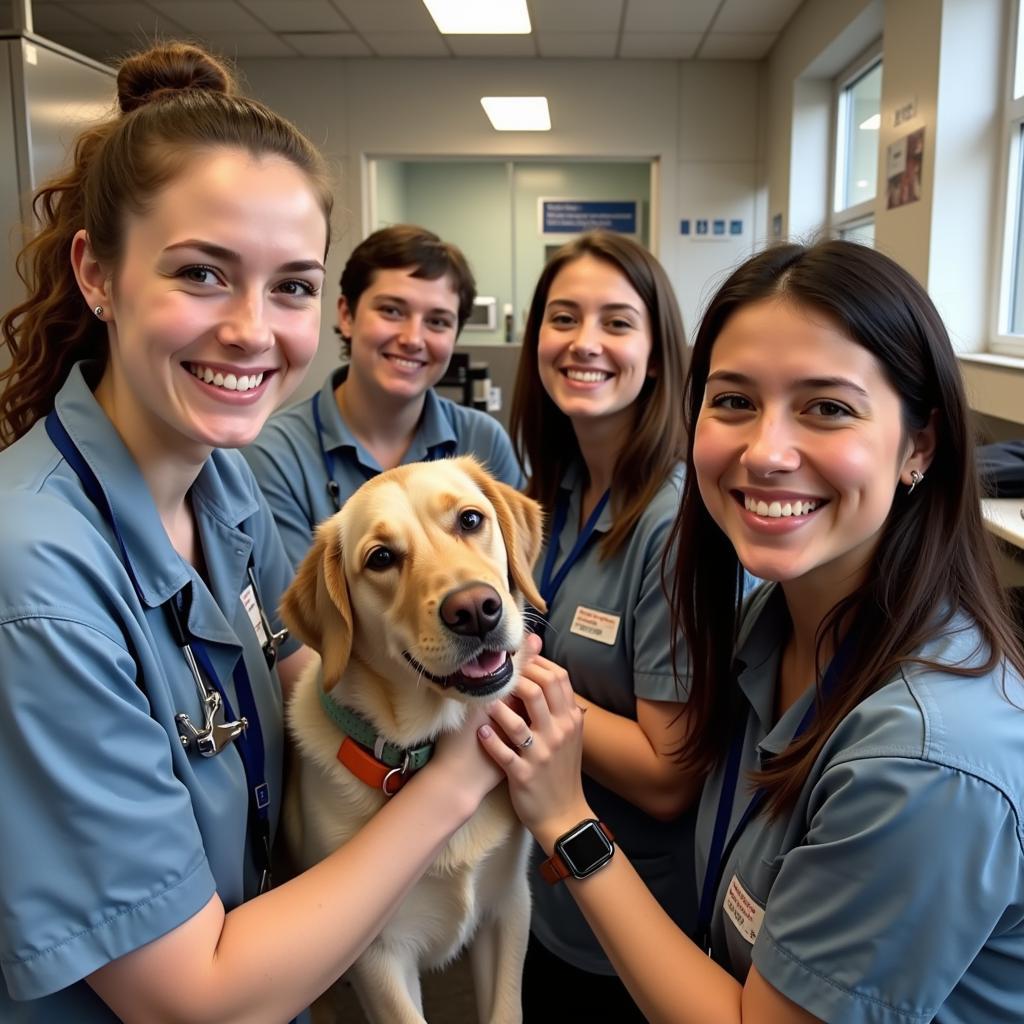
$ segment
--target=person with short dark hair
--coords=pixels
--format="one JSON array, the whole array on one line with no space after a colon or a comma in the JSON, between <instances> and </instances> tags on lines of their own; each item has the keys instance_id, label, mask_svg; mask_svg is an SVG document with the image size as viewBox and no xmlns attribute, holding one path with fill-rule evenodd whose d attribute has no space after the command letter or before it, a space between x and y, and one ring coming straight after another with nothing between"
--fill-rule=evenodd
<instances>
[{"instance_id":1,"label":"person with short dark hair","mask_svg":"<svg viewBox=\"0 0 1024 1024\"><path fill-rule=\"evenodd\" d=\"M707 308L693 348L686 394L690 469L673 535L672 598L675 633L686 641L690 674L687 736L677 752L682 773L704 781L697 822L698 940L684 936L647 890L628 856L601 829L578 771L588 729L564 671L538 660L520 691L530 723L498 704L480 739L507 774L515 808L548 854L643 1012L653 1023L902 1024L935 1020L991 1024L1020 1020L1024 998L1024 662L983 524L968 409L957 360L935 305L911 275L879 252L843 240L810 246L780 245L750 258L724 283ZM743 569L769 582L743 600Z\"/></svg>"},{"instance_id":2,"label":"person with short dark hair","mask_svg":"<svg viewBox=\"0 0 1024 1024\"><path fill-rule=\"evenodd\" d=\"M332 372L314 398L277 413L245 454L274 513L289 556L297 566L308 549L316 525L339 508L360 485L383 470L402 464L468 454L475 455L495 477L513 486L520 486L523 477L507 436L498 421L486 413L453 403L432 390L447 371L456 341L471 312L476 292L473 276L461 250L424 228L412 225L395 225L375 231L354 249L341 274L338 325L348 363Z\"/></svg>"}]
</instances>

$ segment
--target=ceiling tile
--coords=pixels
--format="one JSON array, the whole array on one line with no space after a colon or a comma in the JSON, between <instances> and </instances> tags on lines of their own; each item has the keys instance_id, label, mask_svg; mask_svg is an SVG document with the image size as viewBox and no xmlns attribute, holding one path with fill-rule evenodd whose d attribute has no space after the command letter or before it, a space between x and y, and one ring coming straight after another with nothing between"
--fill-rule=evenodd
<instances>
[{"instance_id":1,"label":"ceiling tile","mask_svg":"<svg viewBox=\"0 0 1024 1024\"><path fill-rule=\"evenodd\" d=\"M803 0L726 0L713 25L713 32L749 34L779 32L800 5Z\"/></svg>"},{"instance_id":2,"label":"ceiling tile","mask_svg":"<svg viewBox=\"0 0 1024 1024\"><path fill-rule=\"evenodd\" d=\"M288 0L287 4L276 0L240 0L242 6L268 28L274 31L291 32L326 31L350 31L351 27L329 0Z\"/></svg>"},{"instance_id":3,"label":"ceiling tile","mask_svg":"<svg viewBox=\"0 0 1024 1024\"><path fill-rule=\"evenodd\" d=\"M425 32L377 32L367 33L363 36L376 54L382 57L450 57L451 53L440 34L435 31L431 33Z\"/></svg>"},{"instance_id":4,"label":"ceiling tile","mask_svg":"<svg viewBox=\"0 0 1024 1024\"><path fill-rule=\"evenodd\" d=\"M134 37L104 32L94 32L92 33L54 33L49 36L52 40L78 53L98 61L113 63L140 48L140 41Z\"/></svg>"},{"instance_id":5,"label":"ceiling tile","mask_svg":"<svg viewBox=\"0 0 1024 1024\"><path fill-rule=\"evenodd\" d=\"M92 24L109 32L128 34L135 34L141 32L147 35L177 35L188 26L186 22L178 22L158 12L144 3L121 2L107 3L88 2L75 5L74 11Z\"/></svg>"},{"instance_id":6,"label":"ceiling tile","mask_svg":"<svg viewBox=\"0 0 1024 1024\"><path fill-rule=\"evenodd\" d=\"M766 56L777 37L777 33L728 33L715 31L706 36L696 55L699 59L730 59L759 60Z\"/></svg>"},{"instance_id":7,"label":"ceiling tile","mask_svg":"<svg viewBox=\"0 0 1024 1024\"><path fill-rule=\"evenodd\" d=\"M538 46L541 57L550 58L574 57L608 58L614 57L618 43L618 34L613 32L540 32L538 36Z\"/></svg>"},{"instance_id":8,"label":"ceiling tile","mask_svg":"<svg viewBox=\"0 0 1024 1024\"><path fill-rule=\"evenodd\" d=\"M234 0L150 0L151 5L184 26L192 33L202 33L206 31L243 32L261 32L264 27Z\"/></svg>"},{"instance_id":9,"label":"ceiling tile","mask_svg":"<svg viewBox=\"0 0 1024 1024\"><path fill-rule=\"evenodd\" d=\"M371 52L364 41L354 33L281 33L282 39L305 56L316 57L357 57L372 56Z\"/></svg>"},{"instance_id":10,"label":"ceiling tile","mask_svg":"<svg viewBox=\"0 0 1024 1024\"><path fill-rule=\"evenodd\" d=\"M215 32L207 31L202 34L202 42L217 52L231 58L260 57L296 57L296 51L285 43L281 37L270 32L253 33Z\"/></svg>"},{"instance_id":11,"label":"ceiling tile","mask_svg":"<svg viewBox=\"0 0 1024 1024\"><path fill-rule=\"evenodd\" d=\"M337 7L355 29L360 32L403 31L428 31L437 32L436 26L421 0L332 0L333 5Z\"/></svg>"},{"instance_id":12,"label":"ceiling tile","mask_svg":"<svg viewBox=\"0 0 1024 1024\"><path fill-rule=\"evenodd\" d=\"M625 0L530 0L529 7L534 32L544 34L552 32L579 32L582 25L587 33L602 32L618 32Z\"/></svg>"},{"instance_id":13,"label":"ceiling tile","mask_svg":"<svg viewBox=\"0 0 1024 1024\"><path fill-rule=\"evenodd\" d=\"M83 18L72 9L53 3L33 3L32 10L34 31L44 36L51 36L55 32L68 32L89 33L95 31L95 26Z\"/></svg>"},{"instance_id":14,"label":"ceiling tile","mask_svg":"<svg viewBox=\"0 0 1024 1024\"><path fill-rule=\"evenodd\" d=\"M535 38L531 35L485 35L467 34L465 35L447 35L443 38L456 56L471 57L536 57Z\"/></svg>"},{"instance_id":15,"label":"ceiling tile","mask_svg":"<svg viewBox=\"0 0 1024 1024\"><path fill-rule=\"evenodd\" d=\"M626 32L660 33L665 32L688 33L702 33L706 31L719 5L719 0L629 0L624 27Z\"/></svg>"},{"instance_id":16,"label":"ceiling tile","mask_svg":"<svg viewBox=\"0 0 1024 1024\"><path fill-rule=\"evenodd\" d=\"M639 32L628 32L623 34L619 55L623 58L684 59L693 57L700 42L703 37L702 33L662 32L643 33Z\"/></svg>"}]
</instances>

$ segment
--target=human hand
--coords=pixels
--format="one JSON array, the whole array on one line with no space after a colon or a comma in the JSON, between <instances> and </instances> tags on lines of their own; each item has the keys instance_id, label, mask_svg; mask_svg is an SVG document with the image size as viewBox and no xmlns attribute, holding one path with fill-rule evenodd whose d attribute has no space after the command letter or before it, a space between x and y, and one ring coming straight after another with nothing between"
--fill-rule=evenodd
<instances>
[{"instance_id":1,"label":"human hand","mask_svg":"<svg viewBox=\"0 0 1024 1024\"><path fill-rule=\"evenodd\" d=\"M489 708L491 722L478 730L481 745L506 774L515 812L546 849L550 850L553 840L590 814L582 789L581 771L583 710L576 703L568 675L563 668L535 653L522 668L516 695L525 707L528 722L505 703L497 702Z\"/></svg>"},{"instance_id":2,"label":"human hand","mask_svg":"<svg viewBox=\"0 0 1024 1024\"><path fill-rule=\"evenodd\" d=\"M479 728L490 721L488 714L489 705L475 705L470 707L463 725L455 731L444 733L438 738L429 767L434 772L447 774L450 780L451 792L464 792L475 808L491 790L503 780L504 776L496 764L481 750L477 735Z\"/></svg>"}]
</instances>

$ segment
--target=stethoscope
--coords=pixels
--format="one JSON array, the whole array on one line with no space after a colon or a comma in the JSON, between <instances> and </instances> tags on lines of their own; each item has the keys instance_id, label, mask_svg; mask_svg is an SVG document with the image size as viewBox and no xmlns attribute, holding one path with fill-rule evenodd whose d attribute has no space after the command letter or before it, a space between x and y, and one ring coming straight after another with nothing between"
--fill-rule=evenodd
<instances>
[{"instance_id":1,"label":"stethoscope","mask_svg":"<svg viewBox=\"0 0 1024 1024\"><path fill-rule=\"evenodd\" d=\"M194 651L187 627L187 615L178 593L164 605L175 641L181 649L193 679L203 715L202 727L197 728L188 713L180 712L175 715L180 740L185 750L194 750L204 757L216 756L248 728L250 720L245 715L226 722L228 704L219 689L207 685L206 678L219 679L206 658L205 679L197 657L205 656L205 648L200 646ZM289 634L286 627L275 633L265 611L256 583L254 567L250 560L247 570L258 616L265 640L261 645L268 668L272 669L276 662L279 648L287 639Z\"/></svg>"},{"instance_id":2,"label":"stethoscope","mask_svg":"<svg viewBox=\"0 0 1024 1024\"><path fill-rule=\"evenodd\" d=\"M318 444L327 480L326 489L336 511L340 511L342 504L340 487L334 477L334 458L326 445L319 405L320 392L313 395L311 402L312 415L317 435ZM422 460L428 462L443 459L451 454L448 441L429 446L426 458ZM357 463L365 479L369 480L379 475L379 471L365 466L361 463Z\"/></svg>"},{"instance_id":3,"label":"stethoscope","mask_svg":"<svg viewBox=\"0 0 1024 1024\"><path fill-rule=\"evenodd\" d=\"M202 711L202 725L198 727L186 711L175 714L178 735L184 749L207 759L236 744L246 778L251 817L256 825L251 831L255 862L260 874L259 893L270 887L270 835L269 816L270 790L266 780L264 744L255 698L243 655L238 658L232 673L240 712L236 715L204 644L190 633L187 622L192 588L190 583L162 605L174 640L182 651L194 683ZM139 600L143 601L142 589L135 575L114 511L95 475L54 410L46 416L45 427L51 440L80 480L87 495L106 520L116 539L122 560ZM288 638L287 630L273 631L259 595L253 562L251 556L247 569L256 616L261 628L257 632L268 668L274 667L280 645Z\"/></svg>"}]
</instances>

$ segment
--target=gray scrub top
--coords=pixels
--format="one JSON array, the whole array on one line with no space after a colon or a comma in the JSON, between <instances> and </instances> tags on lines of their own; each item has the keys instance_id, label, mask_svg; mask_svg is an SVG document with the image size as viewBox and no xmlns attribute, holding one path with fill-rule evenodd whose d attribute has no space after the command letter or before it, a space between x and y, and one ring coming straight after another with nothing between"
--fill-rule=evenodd
<instances>
[{"instance_id":1,"label":"gray scrub top","mask_svg":"<svg viewBox=\"0 0 1024 1024\"><path fill-rule=\"evenodd\" d=\"M237 452L214 451L190 491L208 572L209 588L173 549L138 467L94 398L78 363L55 400L63 424L96 475L114 511L144 599L138 598L106 521L39 423L0 456L0 777L5 781L0 817L0 957L5 984L0 991L0 1021L108 1023L117 1019L81 978L174 929L199 911L217 891L229 910L257 892L258 880L246 836L248 809L246 777L234 745L211 759L185 753L173 718L178 711L203 721L193 679L166 623L163 602L191 583L190 630L204 642L235 710L238 706L231 672L239 656L244 657L257 704L264 742L272 829L276 827L281 796L282 714L278 673L268 669L259 640L241 601L252 552L263 606L275 629L280 629L276 608L292 573L273 520L246 464ZM281 658L299 648L293 639L281 646Z\"/></svg>"},{"instance_id":2,"label":"gray scrub top","mask_svg":"<svg viewBox=\"0 0 1024 1024\"><path fill-rule=\"evenodd\" d=\"M257 439L244 452L276 518L285 548L296 567L308 551L316 525L337 510L327 490L327 473L313 416L311 400L306 400L273 415ZM518 489L524 480L508 437L498 421L484 412L460 406L428 389L420 423L402 465L426 460L432 447L441 446L447 456L476 455L496 478ZM319 411L323 428L324 443L333 460L333 476L340 489L339 500L342 504L369 478L382 472L379 463L356 439L342 417L333 393L347 375L347 366L331 372L319 393Z\"/></svg>"},{"instance_id":3,"label":"gray scrub top","mask_svg":"<svg viewBox=\"0 0 1024 1024\"><path fill-rule=\"evenodd\" d=\"M840 724L820 754L792 812L773 822L759 815L748 824L726 864L713 907L712 946L715 959L742 982L752 962L775 989L829 1024L1017 1024L1024 1019L1024 716L1024 688L1019 677L1002 667L980 678L958 676L915 664L905 664L897 676L858 705ZM735 669L747 716L739 785L729 835L750 799L743 775L786 747L814 695L810 688L773 726L771 719L781 642L788 632L788 615L780 588L767 584L751 598L741 630ZM960 615L918 655L945 665L981 663L980 635L970 622ZM697 834L697 881L702 885L721 791L724 764L707 780L700 803Z\"/></svg>"},{"instance_id":4,"label":"gray scrub top","mask_svg":"<svg viewBox=\"0 0 1024 1024\"><path fill-rule=\"evenodd\" d=\"M671 666L669 606L661 587L660 564L668 534L680 503L684 470L681 464L662 486L619 551L606 561L600 558L599 542L615 522L610 502L601 513L593 539L568 574L545 617L549 620L542 653L566 669L576 692L612 712L635 720L637 698L683 702L687 696L676 686ZM696 916L696 894L693 883L693 811L669 823L659 821L585 775L584 791L592 809L608 826L654 895L682 929L692 931ZM564 883L553 887L542 880L535 866L545 857L539 846L535 846L531 874L534 904L531 926L535 936L550 952L582 970L610 976L614 971ZM570 494L567 519L558 542L555 572L577 540L583 484L582 466L571 466L561 485ZM539 584L547 549L539 557L535 574Z\"/></svg>"}]
</instances>

